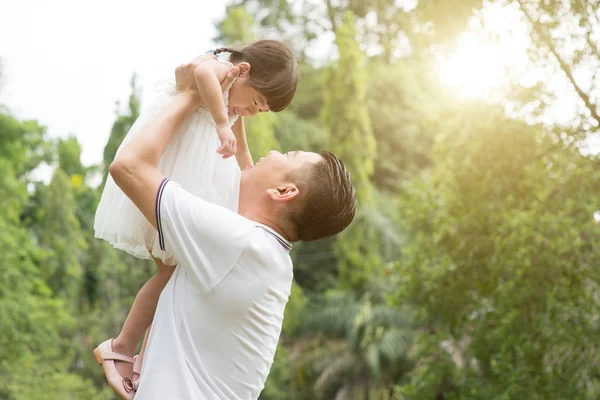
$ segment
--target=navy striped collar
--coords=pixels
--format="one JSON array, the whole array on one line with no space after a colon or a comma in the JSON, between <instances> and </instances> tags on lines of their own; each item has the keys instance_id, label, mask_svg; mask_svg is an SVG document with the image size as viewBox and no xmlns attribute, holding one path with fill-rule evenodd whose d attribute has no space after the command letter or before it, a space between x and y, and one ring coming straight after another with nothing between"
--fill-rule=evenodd
<instances>
[{"instance_id":1,"label":"navy striped collar","mask_svg":"<svg viewBox=\"0 0 600 400\"><path fill-rule=\"evenodd\" d=\"M291 242L286 239L281 235L266 225L255 222L257 227L261 228L262 229L269 234L277 239L278 242L289 252L293 247Z\"/></svg>"}]
</instances>

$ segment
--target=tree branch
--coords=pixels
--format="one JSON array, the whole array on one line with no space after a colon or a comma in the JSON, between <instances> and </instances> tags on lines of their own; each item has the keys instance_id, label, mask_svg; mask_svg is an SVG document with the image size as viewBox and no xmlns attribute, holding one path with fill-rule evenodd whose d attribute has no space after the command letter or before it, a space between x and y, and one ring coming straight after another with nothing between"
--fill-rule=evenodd
<instances>
[{"instance_id":1,"label":"tree branch","mask_svg":"<svg viewBox=\"0 0 600 400\"><path fill-rule=\"evenodd\" d=\"M589 111L600 127L600 115L596 106L592 102L590 98L577 83L571 70L567 63L558 52L552 40L547 33L543 31L540 24L535 21L526 8L522 0L516 0L519 6L529 22L530 22L533 30L539 37L542 42L547 46L558 62L561 69L565 74L581 99L582 99L586 107Z\"/></svg>"},{"instance_id":2,"label":"tree branch","mask_svg":"<svg viewBox=\"0 0 600 400\"><path fill-rule=\"evenodd\" d=\"M584 7L587 20L586 39L587 44L591 47L592 52L597 58L600 54L598 47L591 37L593 30L593 26L599 26L597 16L595 11L598 6L598 1L592 1L591 4L584 4ZM600 71L600 68L598 68L594 71L593 76L591 81L593 85L596 80L598 72Z\"/></svg>"},{"instance_id":3,"label":"tree branch","mask_svg":"<svg viewBox=\"0 0 600 400\"><path fill-rule=\"evenodd\" d=\"M336 28L335 15L332 4L331 5L331 0L326 0L328 15L331 23L332 29L332 30L335 34L336 31Z\"/></svg>"}]
</instances>

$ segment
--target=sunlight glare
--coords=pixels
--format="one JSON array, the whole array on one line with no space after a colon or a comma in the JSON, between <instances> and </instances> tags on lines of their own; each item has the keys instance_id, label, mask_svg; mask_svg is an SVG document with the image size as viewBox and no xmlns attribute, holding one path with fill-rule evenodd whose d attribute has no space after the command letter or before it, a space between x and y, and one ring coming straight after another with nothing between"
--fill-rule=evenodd
<instances>
[{"instance_id":1,"label":"sunlight glare","mask_svg":"<svg viewBox=\"0 0 600 400\"><path fill-rule=\"evenodd\" d=\"M488 98L493 91L500 90L509 84L510 74L515 68L524 64L528 42L528 35L521 22L519 14L509 7L495 7L489 4L480 17L472 18L470 30L460 35L457 42L456 52L440 57L436 66L438 75L443 83L454 91L458 97L481 98Z\"/></svg>"},{"instance_id":2,"label":"sunlight glare","mask_svg":"<svg viewBox=\"0 0 600 400\"><path fill-rule=\"evenodd\" d=\"M443 82L448 86L457 90L460 96L469 97L478 97L483 98L488 96L491 90L500 87L505 79L505 66L503 60L502 49L497 45L486 43L474 43L469 40L463 40L457 52L442 60L438 65L438 73Z\"/></svg>"}]
</instances>

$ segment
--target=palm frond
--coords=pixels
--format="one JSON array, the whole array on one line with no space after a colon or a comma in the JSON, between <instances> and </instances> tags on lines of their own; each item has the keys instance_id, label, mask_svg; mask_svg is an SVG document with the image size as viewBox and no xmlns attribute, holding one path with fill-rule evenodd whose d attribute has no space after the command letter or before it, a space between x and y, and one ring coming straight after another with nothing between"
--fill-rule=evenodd
<instances>
[{"instance_id":1,"label":"palm frond","mask_svg":"<svg viewBox=\"0 0 600 400\"><path fill-rule=\"evenodd\" d=\"M377 345L372 344L368 348L366 354L366 362L372 376L378 381L381 377L381 361L380 352Z\"/></svg>"},{"instance_id":2,"label":"palm frond","mask_svg":"<svg viewBox=\"0 0 600 400\"><path fill-rule=\"evenodd\" d=\"M301 328L299 328L300 333L307 334L311 334L320 333L333 338L345 338L352 327L353 319L359 309L357 304L346 304L331 306L319 310L315 310L308 315L303 322Z\"/></svg>"},{"instance_id":3,"label":"palm frond","mask_svg":"<svg viewBox=\"0 0 600 400\"><path fill-rule=\"evenodd\" d=\"M382 358L389 362L394 362L402 358L407 358L411 345L412 339L410 330L394 328L386 331L377 346L378 351Z\"/></svg>"},{"instance_id":4,"label":"palm frond","mask_svg":"<svg viewBox=\"0 0 600 400\"><path fill-rule=\"evenodd\" d=\"M371 314L371 323L388 328L395 327L409 329L412 325L412 316L408 312L391 307L385 304L381 304L373 307Z\"/></svg>"},{"instance_id":5,"label":"palm frond","mask_svg":"<svg viewBox=\"0 0 600 400\"><path fill-rule=\"evenodd\" d=\"M329 361L325 369L323 370L314 384L314 392L318 394L322 394L330 392L338 386L343 386L344 379L350 377L352 369L357 365L358 361L355 356L349 353L345 353L340 357Z\"/></svg>"}]
</instances>

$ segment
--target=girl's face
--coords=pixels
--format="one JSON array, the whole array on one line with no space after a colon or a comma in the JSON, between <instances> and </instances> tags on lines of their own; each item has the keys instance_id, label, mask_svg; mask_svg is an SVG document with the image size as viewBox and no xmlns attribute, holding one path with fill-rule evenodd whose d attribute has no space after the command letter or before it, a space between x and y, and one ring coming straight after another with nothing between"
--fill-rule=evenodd
<instances>
[{"instance_id":1,"label":"girl's face","mask_svg":"<svg viewBox=\"0 0 600 400\"><path fill-rule=\"evenodd\" d=\"M266 98L255 89L249 85L249 77L250 65L244 61L236 65L240 68L240 74L231 87L229 93L229 102L228 111L230 115L252 116L260 112L265 112L269 110Z\"/></svg>"}]
</instances>

